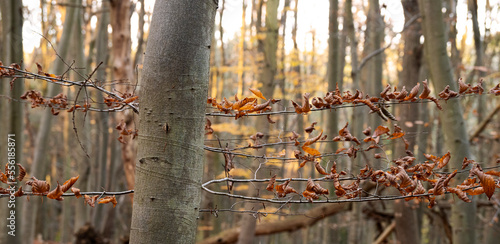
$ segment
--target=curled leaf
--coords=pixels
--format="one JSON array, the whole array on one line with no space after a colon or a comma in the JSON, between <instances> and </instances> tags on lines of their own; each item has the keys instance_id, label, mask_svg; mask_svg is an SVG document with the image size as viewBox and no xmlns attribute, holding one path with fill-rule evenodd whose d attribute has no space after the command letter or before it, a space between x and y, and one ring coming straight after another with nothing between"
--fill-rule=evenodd
<instances>
[{"instance_id":1,"label":"curled leaf","mask_svg":"<svg viewBox=\"0 0 500 244\"><path fill-rule=\"evenodd\" d=\"M76 198L79 198L83 196L80 194L80 189L73 187L71 187L71 191L74 193Z\"/></svg>"},{"instance_id":2,"label":"curled leaf","mask_svg":"<svg viewBox=\"0 0 500 244\"><path fill-rule=\"evenodd\" d=\"M263 99L266 100L267 100L263 95L261 91L257 89L253 88L249 88L249 89L252 93L258 97Z\"/></svg>"},{"instance_id":3,"label":"curled leaf","mask_svg":"<svg viewBox=\"0 0 500 244\"><path fill-rule=\"evenodd\" d=\"M58 183L56 188L48 193L47 196L50 199L54 199L60 201L61 201L64 199L60 196L62 196L64 192L63 192L61 187L59 183Z\"/></svg>"},{"instance_id":4,"label":"curled leaf","mask_svg":"<svg viewBox=\"0 0 500 244\"><path fill-rule=\"evenodd\" d=\"M113 208L117 205L117 201L115 196L114 195L112 196L107 196L100 199L99 198L98 204L102 204L111 203L113 204Z\"/></svg>"},{"instance_id":5,"label":"curled leaf","mask_svg":"<svg viewBox=\"0 0 500 244\"><path fill-rule=\"evenodd\" d=\"M276 173L270 180L266 188L266 190L271 191L273 191L275 182L276 180L276 175L277 177Z\"/></svg>"}]
</instances>

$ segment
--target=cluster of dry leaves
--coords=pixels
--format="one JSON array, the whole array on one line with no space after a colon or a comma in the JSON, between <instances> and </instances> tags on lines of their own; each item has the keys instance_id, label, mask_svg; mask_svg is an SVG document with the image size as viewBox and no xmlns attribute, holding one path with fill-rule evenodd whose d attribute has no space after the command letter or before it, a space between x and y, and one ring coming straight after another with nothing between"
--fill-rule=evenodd
<instances>
[{"instance_id":1,"label":"cluster of dry leaves","mask_svg":"<svg viewBox=\"0 0 500 244\"><path fill-rule=\"evenodd\" d=\"M45 196L50 199L54 199L59 201L63 201L63 194L69 190L71 190L77 198L83 197L80 193L80 189L73 187L73 186L79 178L79 176L73 177L65 181L62 185L57 182L57 185L54 189L50 190L50 184L46 181L37 179L36 177L32 176L31 179L26 181L25 184L31 187L31 191L32 195ZM92 207L96 206L95 205L96 201L100 204L112 203L114 208L117 203L115 196L108 196L99 198L99 195L90 196L88 195L83 195L85 203ZM17 182L9 181L8 172L9 174L8 168L6 163L5 169L5 173L0 171L0 181L6 184L11 185ZM27 174L25 168L21 164L17 164L19 171L18 176L14 179L21 183ZM13 194L15 197L19 197L25 195L25 190L24 192L21 185L18 190ZM0 187L0 194L11 194L11 192L7 189Z\"/></svg>"},{"instance_id":2,"label":"cluster of dry leaves","mask_svg":"<svg viewBox=\"0 0 500 244\"><path fill-rule=\"evenodd\" d=\"M248 114L253 113L261 113L271 111L271 106L269 105L281 101L276 99L266 99L260 90L252 88L248 89L257 97L267 101L260 104L257 103L257 98L246 97L242 99L238 99L237 95L234 96L234 101L230 101L224 97L221 102L217 102L217 99L209 97L207 100L207 103L222 112L226 114L235 114L235 119L237 119ZM268 115L268 119L270 123L274 123L269 116Z\"/></svg>"},{"instance_id":3,"label":"cluster of dry leaves","mask_svg":"<svg viewBox=\"0 0 500 244\"><path fill-rule=\"evenodd\" d=\"M439 109L442 109L439 100L447 101L448 99L462 95L471 94L481 94L485 91L482 86L483 81L481 80L478 84L474 86L464 83L462 79L459 79L458 84L459 92L451 91L449 86L446 86L445 89L438 94L439 99L429 95L431 92L427 80L422 81L423 90L420 93L420 83L418 83L408 92L404 86L399 92L397 87L393 88L388 84L378 97L371 97L358 90L353 94L349 91L345 91L343 95L337 86L335 91L328 92L323 98L319 97L315 97L311 99L312 106L309 103L309 94L307 93L303 95L303 100L302 105L298 105L295 101L291 102L298 114L308 113L313 106L318 109L328 108L335 108L335 106L351 103L352 104L364 104L370 108L372 112L379 114L384 120L393 119L391 114L386 110L383 104L385 101L398 102L406 102L404 101L414 102L420 100L429 100L434 102ZM495 95L500 95L500 84L498 84L488 92Z\"/></svg>"},{"instance_id":4,"label":"cluster of dry leaves","mask_svg":"<svg viewBox=\"0 0 500 244\"><path fill-rule=\"evenodd\" d=\"M367 136L361 141L350 133L346 125L339 132L338 136L334 137L332 141L351 141L353 145L348 148L340 148L336 153L344 153L354 158L358 150L369 150L382 147L379 143L382 136L386 139L391 140L401 138L406 148L406 156L393 160L394 165L388 170L374 170L367 165L360 171L356 178L347 184L341 184L341 177L348 174L344 171L337 172L337 163L334 162L329 172L324 169L319 160L322 156L318 150L308 147L320 139L326 139L322 132L304 142L301 148L307 155L298 150L294 150L294 155L299 161L299 167L304 167L308 161L313 163L317 172L325 176L323 180L332 181L334 186L336 197L350 199L360 196L362 189L359 184L363 181L371 181L378 184L396 188L407 201L412 199L427 200L430 208L436 204L435 198L448 192L456 195L460 199L466 202L471 202L469 196L484 194L490 199L496 188L500 188L500 180L493 177L500 177L500 171L491 170L484 172L480 166L473 160L464 158L462 169L472 165L466 180L454 186L449 185L450 180L457 175L457 170L451 173L437 173L434 169L442 169L447 165L451 157L449 152L440 157L425 153L426 162L414 164L416 160L412 152L408 151L408 143L401 128L395 125L392 133L387 126L378 126L372 134L370 127L362 132ZM281 198L292 193L298 194L310 201L319 199L319 195L328 195L329 191L310 179L304 191L300 193L290 185L291 179L275 186L276 174L270 180L266 188L269 191L275 192L277 197ZM300 145L295 131L290 139L296 146ZM429 190L424 187L425 181L430 185ZM368 143L369 147L361 148L363 143ZM381 154L375 154L374 158L381 158ZM313 131L308 126L307 131Z\"/></svg>"}]
</instances>

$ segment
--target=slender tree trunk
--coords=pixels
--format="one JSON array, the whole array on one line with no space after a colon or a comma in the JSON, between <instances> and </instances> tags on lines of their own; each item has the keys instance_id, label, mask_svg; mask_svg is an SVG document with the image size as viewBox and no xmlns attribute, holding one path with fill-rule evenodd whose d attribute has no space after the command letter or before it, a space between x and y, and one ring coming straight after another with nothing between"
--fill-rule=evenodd
<instances>
[{"instance_id":1,"label":"slender tree trunk","mask_svg":"<svg viewBox=\"0 0 500 244\"><path fill-rule=\"evenodd\" d=\"M111 11L110 16L110 22L113 30L112 35L112 67L113 79L120 83L116 88L116 89L122 93L130 93L135 90L133 85L134 77L131 56L131 28L130 24L131 4L131 0L110 0ZM134 189L134 168L136 156L136 141L129 139L124 143L122 143L122 157L126 180L129 189ZM126 124L127 128L131 129L135 127L134 122L133 111L127 110L123 113L116 113L116 119L119 124L122 119Z\"/></svg>"},{"instance_id":2,"label":"slender tree trunk","mask_svg":"<svg viewBox=\"0 0 500 244\"><path fill-rule=\"evenodd\" d=\"M404 42L404 49L402 78L399 87L406 86L408 90L418 83L419 73L423 51L422 46L420 43L421 27L417 21L407 28L403 34ZM398 200L394 202L395 219L396 223L395 227L397 239L399 243L420 244L420 230L417 212L412 206L412 202L408 202L403 200ZM419 114L418 112L419 104L410 104L399 107L399 115L401 121L413 122L418 120ZM419 14L418 4L417 0L403 0L402 2L405 15L405 24ZM415 124L408 127L409 123L401 123L401 128L409 134L417 133L417 128ZM401 144L397 144L393 153L395 158L405 155L405 147ZM413 148L416 143L416 137L408 137L410 145L409 151L413 152Z\"/></svg>"},{"instance_id":3,"label":"slender tree trunk","mask_svg":"<svg viewBox=\"0 0 500 244\"><path fill-rule=\"evenodd\" d=\"M328 52L327 78L328 82L328 91L334 91L337 85L341 89L343 85L343 81L338 79L339 67L339 37L338 18L338 14L339 6L338 0L330 0L329 27ZM338 111L334 110L328 114L328 130L327 134L332 137L338 133ZM330 143L329 146L330 151L335 152L337 148L337 143Z\"/></svg>"},{"instance_id":4,"label":"slender tree trunk","mask_svg":"<svg viewBox=\"0 0 500 244\"><path fill-rule=\"evenodd\" d=\"M52 121L54 115L47 109L43 114L40 123L39 129L36 138L35 149L33 155L33 162L29 172L37 177L44 176L49 164L47 154L47 147L50 136ZM28 213L23 220L22 227L25 232L25 241L30 244L36 235L35 230L36 217L38 216L38 211L42 203L39 198L34 197L29 203L25 205L24 212ZM57 47L57 54L65 60L69 51L69 43L71 35L71 31L75 19L76 9L69 7L66 12L62 35ZM57 58L50 69L50 73L58 75L62 74L67 68L61 59ZM58 94L61 89L58 85L48 84L48 90L45 96L52 97ZM78 0L71 0L69 4L76 4Z\"/></svg>"},{"instance_id":5,"label":"slender tree trunk","mask_svg":"<svg viewBox=\"0 0 500 244\"><path fill-rule=\"evenodd\" d=\"M144 41L145 35L144 31L145 19L144 21L145 13L145 4L144 0L140 0L141 7L138 16L139 14L139 18L138 29L139 27L138 34L138 40L137 49L134 58L134 68L136 68L138 64L142 63L143 51Z\"/></svg>"},{"instance_id":6,"label":"slender tree trunk","mask_svg":"<svg viewBox=\"0 0 500 244\"><path fill-rule=\"evenodd\" d=\"M275 75L277 71L277 59L278 27L277 12L279 0L268 0L266 4L266 13L264 33L266 37L258 42L259 55L263 55L263 61L259 65L261 72L258 79L263 85L261 89L264 96L269 99L273 96L273 94L275 83ZM242 230L238 239L238 244L249 244L254 242L256 219L253 215L248 214L243 216L241 220L241 228ZM269 133L269 128L268 123L261 122L256 125L257 130L265 134ZM257 208L258 206L252 203L244 205L248 209ZM252 168L257 168L259 163L258 161L253 161ZM250 190L249 194L256 195L257 191Z\"/></svg>"},{"instance_id":7,"label":"slender tree trunk","mask_svg":"<svg viewBox=\"0 0 500 244\"><path fill-rule=\"evenodd\" d=\"M194 243L201 193L200 185L202 177L204 160L204 143L205 105L208 90L210 43L217 2L209 1L192 1L175 0L171 1L157 1L155 5L148 45L146 50L141 90L141 117L138 153L133 211L130 241L134 243Z\"/></svg>"},{"instance_id":8,"label":"slender tree trunk","mask_svg":"<svg viewBox=\"0 0 500 244\"><path fill-rule=\"evenodd\" d=\"M1 55L5 65L12 63L19 63L23 69L23 51L22 30L23 22L22 1L14 0L5 1L0 5L2 17L2 24L5 46L3 46L5 54ZM7 112L1 115L6 116L8 121L3 129L10 135L0 134L3 148L7 149L7 138L15 140L14 153L15 151L15 162L24 164L22 155L23 147L23 133L24 129L23 112L23 104L18 100L24 91L24 79L16 79L11 87L7 86L6 92L12 99L9 105L4 107L5 111L0 112ZM5 221L1 228L0 243L23 243L22 237L24 233L22 228L20 228L22 219L25 214L22 208L27 202L25 199L17 198L13 207L4 200L0 208L2 220ZM7 219L11 217L11 211L15 211L15 232L8 232L13 230L7 227ZM1 154L3 160L7 160L7 154ZM15 164L14 175L17 175L18 170ZM21 184L15 186L16 191ZM11 82L4 82L8 84Z\"/></svg>"},{"instance_id":9,"label":"slender tree trunk","mask_svg":"<svg viewBox=\"0 0 500 244\"><path fill-rule=\"evenodd\" d=\"M453 78L449 57L447 55L444 23L441 10L442 2L433 0L419 0L419 4L423 19L422 23L422 27L425 39L424 47L426 59L434 86L437 92L443 90L448 84L451 90L457 90L457 84ZM455 168L461 168L461 164L464 157L471 157L466 129L464 120L462 116L462 108L459 100L455 99L442 104L444 110L439 113L442 124L442 130L445 137L445 143L446 149L450 151L452 158L450 167ZM452 214L451 219L453 243L458 244L465 243L472 244L476 242L476 227L475 222L476 204L474 200L472 203L465 203L461 201L457 201L452 206ZM463 174L456 177L455 184L460 183L468 176Z\"/></svg>"},{"instance_id":10,"label":"slender tree trunk","mask_svg":"<svg viewBox=\"0 0 500 244\"><path fill-rule=\"evenodd\" d=\"M107 29L109 22L109 2L103 2L101 8L102 12L98 17L98 28L96 32L96 63L104 62L103 63L96 72L95 76L95 80L99 82L106 80L106 69L108 66L109 51L108 46L108 33ZM99 124L98 126L100 133L97 135L99 148L97 148L96 153L97 168L96 172L97 174L96 189L101 189L102 186L108 191L111 189L106 189L106 177L108 156L109 140L109 115L106 113L99 113L97 120ZM103 208L97 208L94 213L92 222L98 231L102 232L105 223L105 219L108 211ZM100 108L105 109L103 94L97 94L97 99L100 104ZM112 170L111 166L108 170ZM144 4L143 0L141 3Z\"/></svg>"}]
</instances>

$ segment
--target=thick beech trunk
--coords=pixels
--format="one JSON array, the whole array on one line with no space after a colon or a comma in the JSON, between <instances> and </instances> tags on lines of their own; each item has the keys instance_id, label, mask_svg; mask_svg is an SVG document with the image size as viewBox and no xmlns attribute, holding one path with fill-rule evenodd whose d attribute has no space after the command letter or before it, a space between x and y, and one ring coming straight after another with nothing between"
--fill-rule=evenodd
<instances>
[{"instance_id":1,"label":"thick beech trunk","mask_svg":"<svg viewBox=\"0 0 500 244\"><path fill-rule=\"evenodd\" d=\"M194 243L196 231L201 192L201 183L204 160L204 145L205 105L208 90L210 43L217 5L215 1L180 0L156 1L145 56L140 95L141 101L139 136L134 199L130 241L134 243Z\"/></svg>"}]
</instances>

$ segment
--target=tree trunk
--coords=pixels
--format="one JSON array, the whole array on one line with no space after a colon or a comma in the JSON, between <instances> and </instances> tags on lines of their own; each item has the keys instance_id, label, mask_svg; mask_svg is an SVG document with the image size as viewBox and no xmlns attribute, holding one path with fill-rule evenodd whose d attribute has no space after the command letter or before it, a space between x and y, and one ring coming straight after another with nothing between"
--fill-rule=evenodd
<instances>
[{"instance_id":1,"label":"tree trunk","mask_svg":"<svg viewBox=\"0 0 500 244\"><path fill-rule=\"evenodd\" d=\"M39 177L44 176L48 165L47 147L50 136L52 122L54 115L47 109L43 114L40 123L39 129L36 138L35 149L33 153L33 162L29 172L34 175ZM23 220L23 229L25 232L25 241L30 244L36 235L35 230L36 217L38 216L38 211L42 204L36 196L29 203L25 205L24 212L28 213ZM57 54L65 60L69 51L69 44L71 36L71 31L75 19L76 9L71 7L66 10L65 20L62 33L61 38L57 46ZM67 68L61 59L57 58L56 59L50 69L50 73L61 75ZM48 90L45 96L52 97L58 94L61 89L58 85L52 84L48 84ZM78 0L72 0L69 4L76 4Z\"/></svg>"},{"instance_id":2,"label":"tree trunk","mask_svg":"<svg viewBox=\"0 0 500 244\"><path fill-rule=\"evenodd\" d=\"M419 82L418 78L421 62L423 49L420 43L421 29L420 23L415 21L403 32L404 45L403 68L401 76L401 80L398 87L406 86L408 91ZM395 227L397 239L399 243L420 244L420 231L419 220L416 209L412 208L411 203L403 200L398 200L394 202L395 219L396 223ZM399 113L400 121L404 121L413 122L419 119L418 109L420 104L399 105ZM403 0L402 2L405 15L405 26L413 18L419 14L419 12L417 0ZM407 126L409 123L401 123L401 128L407 133L417 133L417 125ZM405 147L400 143L397 145L393 154L395 158L405 155ZM416 143L416 136L407 138L410 145L409 151L414 152L413 148ZM417 155L416 151L414 154Z\"/></svg>"},{"instance_id":3,"label":"tree trunk","mask_svg":"<svg viewBox=\"0 0 500 244\"><path fill-rule=\"evenodd\" d=\"M205 1L191 1L173 0L173 1L156 1L145 57L141 90L141 106L138 148L138 161L136 165L136 177L130 243L193 243L195 239L201 192L201 183L204 160L204 146L205 104L208 90L210 43L217 5L217 2Z\"/></svg>"},{"instance_id":4,"label":"tree trunk","mask_svg":"<svg viewBox=\"0 0 500 244\"><path fill-rule=\"evenodd\" d=\"M131 0L110 0L111 11L110 16L110 20L113 31L112 32L112 67L113 79L119 82L119 85L115 88L122 93L131 92L135 90L132 83L134 79L131 55L131 26L130 22L131 8ZM134 189L134 167L136 156L136 142L130 139L121 144L123 164L128 187L130 189ZM135 128L133 114L131 110L127 110L123 113L117 113L116 116L117 124L123 119L128 129Z\"/></svg>"},{"instance_id":5,"label":"tree trunk","mask_svg":"<svg viewBox=\"0 0 500 244\"><path fill-rule=\"evenodd\" d=\"M443 16L441 11L442 5L442 1L428 0L419 0L419 4L423 19L422 26L425 39L424 48L426 61L429 68L432 80L436 91L442 91L448 84L451 90L457 91L457 84L453 79L452 71L450 61L447 55L445 32ZM450 151L452 158L450 167L457 169L461 168L461 164L464 157L471 157L468 140L468 136L466 132L460 100L456 99L452 99L442 104L443 110L439 114L442 125L442 129L445 139L445 143L446 149ZM470 244L476 242L475 233L476 226L475 222L476 204L474 200L472 203L465 203L461 201L457 201L452 206L452 214L451 219L453 243L458 244L466 243ZM465 174L455 176L455 184L461 183L468 175Z\"/></svg>"},{"instance_id":6,"label":"tree trunk","mask_svg":"<svg viewBox=\"0 0 500 244\"><path fill-rule=\"evenodd\" d=\"M5 65L12 63L18 63L24 68L22 64L23 56L22 25L23 27L22 1L14 0L5 1L0 5L2 17L3 40L5 43L3 47L5 52L2 56ZM18 99L24 93L24 79L16 79L11 87L7 85L5 93L13 99L9 105L4 107L6 112L2 116L6 115L8 122L2 130L5 130L9 136L5 134L1 134L3 142L2 145L7 150L7 138L15 140L14 151L15 149L15 163L20 163L25 165L22 158L24 124L23 117L23 103ZM0 239L0 243L22 243L23 229L19 228L22 223L22 218L26 215L22 208L27 202L23 199L17 198L13 207L10 207L7 201L2 201L2 205L0 208L2 218L7 224L7 219L10 218L10 211L15 211L15 222L16 227L14 232L9 233L12 229L8 228L6 224L2 225ZM2 154L2 160L7 160L7 154ZM16 165L14 174L17 175L18 169ZM14 187L18 189L20 184Z\"/></svg>"},{"instance_id":7,"label":"tree trunk","mask_svg":"<svg viewBox=\"0 0 500 244\"><path fill-rule=\"evenodd\" d=\"M258 41L258 45L259 55L263 55L263 59L259 66L261 70L258 80L263 84L261 90L264 96L268 99L272 98L275 85L274 79L277 71L277 60L278 26L277 13L279 0L268 0L266 3L266 14L264 31L265 35L265 38ZM241 220L241 232L238 240L238 244L250 244L254 242L256 219L252 214L246 214ZM256 130L268 135L270 124L262 121L257 123ZM251 203L245 205L245 208L250 209L259 208L258 204ZM252 168L257 168L259 163L258 161L252 161ZM256 195L257 191L252 188L249 192L250 195ZM264 118L256 118L261 120Z\"/></svg>"},{"instance_id":8,"label":"tree trunk","mask_svg":"<svg viewBox=\"0 0 500 244\"><path fill-rule=\"evenodd\" d=\"M338 16L338 12L339 8L338 4L338 0L330 0L329 25L328 53L327 75L328 85L328 91L334 91L337 84L340 89L342 89L343 81L339 79L339 39ZM329 131L326 133L332 137L338 133L338 113L341 111L333 110L328 113L328 127ZM329 148L331 152L335 152L337 148L337 143L329 143Z\"/></svg>"}]
</instances>

